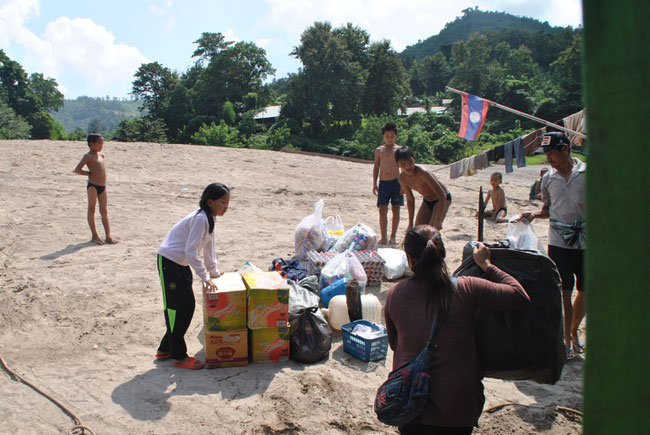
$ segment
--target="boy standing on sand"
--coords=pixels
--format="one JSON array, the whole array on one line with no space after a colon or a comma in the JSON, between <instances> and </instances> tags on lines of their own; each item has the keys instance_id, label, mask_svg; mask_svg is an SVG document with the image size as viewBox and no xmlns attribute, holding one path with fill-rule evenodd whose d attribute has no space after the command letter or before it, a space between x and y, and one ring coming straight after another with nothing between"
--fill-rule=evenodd
<instances>
[{"instance_id":1,"label":"boy standing on sand","mask_svg":"<svg viewBox=\"0 0 650 435\"><path fill-rule=\"evenodd\" d=\"M379 209L379 218L381 237L379 245L387 245L387 224L388 204L391 203L392 207L392 223L390 239L389 243L393 245L396 243L396 234L399 223L400 211L400 207L404 205L404 200L398 179L399 171L395 158L395 151L401 147L395 144L396 137L398 132L395 124L390 122L383 125L381 129L385 143L376 148L373 172L373 192L377 197L377 205ZM379 176L379 186L377 182Z\"/></svg>"},{"instance_id":2,"label":"boy standing on sand","mask_svg":"<svg viewBox=\"0 0 650 435\"><path fill-rule=\"evenodd\" d=\"M99 245L103 245L104 243L99 236L96 229L94 220L95 204L99 202L100 213L106 236L105 243L114 244L118 242L111 235L107 209L106 172L104 156L100 153L103 147L103 139L101 135L92 133L88 135L87 140L90 151L83 156L81 160L75 168L74 173L88 177L87 189L88 207L87 217L89 226L92 234L92 241ZM82 169L85 165L89 170Z\"/></svg>"},{"instance_id":3,"label":"boy standing on sand","mask_svg":"<svg viewBox=\"0 0 650 435\"><path fill-rule=\"evenodd\" d=\"M432 173L423 169L415 164L415 157L412 151L409 147L402 147L395 152L395 159L401 171L399 178L399 183L403 187L406 198L409 221L407 232L415 226L422 225L431 225L440 231L452 199L451 193L447 189ZM415 204L415 199L413 194L413 190L419 193L423 196L423 202L419 209L414 223L413 219Z\"/></svg>"}]
</instances>

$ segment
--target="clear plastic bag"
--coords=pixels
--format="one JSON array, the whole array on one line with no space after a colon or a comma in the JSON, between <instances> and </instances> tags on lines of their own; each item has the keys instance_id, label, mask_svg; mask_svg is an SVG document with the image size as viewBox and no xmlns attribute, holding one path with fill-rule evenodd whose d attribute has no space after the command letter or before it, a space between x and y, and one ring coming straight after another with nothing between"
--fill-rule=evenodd
<instances>
[{"instance_id":1,"label":"clear plastic bag","mask_svg":"<svg viewBox=\"0 0 650 435\"><path fill-rule=\"evenodd\" d=\"M325 222L322 216L324 201L325 200L321 199L315 204L314 211L312 214L302 219L295 229L295 234L294 241L296 256L299 259L306 259L306 253L309 251L318 251L322 249L326 239Z\"/></svg>"},{"instance_id":2,"label":"clear plastic bag","mask_svg":"<svg viewBox=\"0 0 650 435\"><path fill-rule=\"evenodd\" d=\"M355 255L348 251L336 255L329 261L325 265L321 270L319 284L321 289L325 288L339 279L344 278L348 278L349 280L356 279L362 292L365 290L367 282L367 275L362 265Z\"/></svg>"},{"instance_id":3,"label":"clear plastic bag","mask_svg":"<svg viewBox=\"0 0 650 435\"><path fill-rule=\"evenodd\" d=\"M336 217L328 216L325 220L324 226L326 235L325 242L323 246L323 250L326 251L332 248L339 239L344 235L345 229L341 219L340 215L336 215Z\"/></svg>"},{"instance_id":4,"label":"clear plastic bag","mask_svg":"<svg viewBox=\"0 0 650 435\"><path fill-rule=\"evenodd\" d=\"M545 249L528 220L523 219L518 221L519 216L513 216L508 222L507 239L509 243L509 247L515 249L533 251L543 253L545 253Z\"/></svg>"},{"instance_id":5,"label":"clear plastic bag","mask_svg":"<svg viewBox=\"0 0 650 435\"><path fill-rule=\"evenodd\" d=\"M356 251L369 250L375 251L377 248L377 239L375 231L367 225L362 223L358 223L347 230L341 238L339 238L333 247L334 251L343 252L349 249Z\"/></svg>"}]
</instances>

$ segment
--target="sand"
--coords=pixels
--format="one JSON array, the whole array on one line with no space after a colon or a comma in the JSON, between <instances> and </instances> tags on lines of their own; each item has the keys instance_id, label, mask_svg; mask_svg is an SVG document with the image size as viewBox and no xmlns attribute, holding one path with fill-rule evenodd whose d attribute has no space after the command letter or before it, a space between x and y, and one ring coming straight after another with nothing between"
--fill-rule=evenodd
<instances>
[{"instance_id":1,"label":"sand","mask_svg":"<svg viewBox=\"0 0 650 435\"><path fill-rule=\"evenodd\" d=\"M381 361L367 364L344 353L340 334L335 334L329 358L312 366L293 362L256 364L245 367L192 371L174 368L169 361L156 361L153 356L164 329L161 292L155 266L156 250L170 227L197 206L203 187L213 181L222 181L233 188L229 212L217 221L217 253L222 271L234 271L248 260L264 270L275 257L292 258L295 227L302 218L312 212L315 201L324 198L326 216L339 214L347 228L361 221L378 229L378 216L372 189L372 164L315 156L256 150L164 144L106 142L104 152L107 164L109 213L113 236L119 240L118 245L92 245L86 218L86 179L71 172L88 147L84 142L0 141L0 355L9 368L58 400L97 434L156 433L278 433L396 433L395 429L377 422L372 407L375 391L391 369L392 351ZM515 403L482 415L476 433L580 433L580 418L562 407L582 410L583 357L568 362L559 383L553 385L485 379L486 409L505 403ZM73 427L72 419L50 401L0 369L0 433L59 434ZM497 164L472 176L449 181L448 168L436 172L455 197L443 228L450 270L459 266L463 245L477 236L476 208L479 185L489 188L489 173L505 168ZM528 203L528 191L540 168L533 165L503 176L510 215L538 208L540 203ZM186 337L190 355L204 358L200 302ZM492 242L505 238L507 224L486 224L485 241ZM547 221L533 222L542 243L547 241ZM383 302L392 283L369 288ZM195 276L194 293L200 296L200 281ZM405 229L407 220L404 208L399 228ZM95 221L103 237L99 212Z\"/></svg>"}]
</instances>

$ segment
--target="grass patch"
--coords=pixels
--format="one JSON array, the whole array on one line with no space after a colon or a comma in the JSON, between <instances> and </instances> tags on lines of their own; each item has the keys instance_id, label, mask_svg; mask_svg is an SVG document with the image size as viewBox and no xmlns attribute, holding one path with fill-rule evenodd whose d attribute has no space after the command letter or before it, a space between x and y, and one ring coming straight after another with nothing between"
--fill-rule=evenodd
<instances>
[{"instance_id":1,"label":"grass patch","mask_svg":"<svg viewBox=\"0 0 650 435\"><path fill-rule=\"evenodd\" d=\"M526 165L538 165L547 164L546 154L537 154L530 156L526 156Z\"/></svg>"}]
</instances>

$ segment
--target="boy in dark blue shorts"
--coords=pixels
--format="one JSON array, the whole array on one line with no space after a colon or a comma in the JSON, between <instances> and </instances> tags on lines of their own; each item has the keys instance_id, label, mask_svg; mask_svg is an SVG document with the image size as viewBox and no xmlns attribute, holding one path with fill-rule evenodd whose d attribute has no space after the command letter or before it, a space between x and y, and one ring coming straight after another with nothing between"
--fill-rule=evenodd
<instances>
[{"instance_id":1,"label":"boy in dark blue shorts","mask_svg":"<svg viewBox=\"0 0 650 435\"><path fill-rule=\"evenodd\" d=\"M389 243L392 245L396 244L396 235L399 223L400 213L400 207L404 205L404 199L398 179L399 173L399 169L395 157L395 151L401 147L395 144L397 133L397 126L393 123L387 123L382 126L382 132L385 143L376 148L373 172L373 194L377 195L377 205L379 209L379 218L381 238L378 244L383 245L387 245L387 223L388 205L390 201L392 208L392 223ZM377 182L379 178L379 185Z\"/></svg>"}]
</instances>

